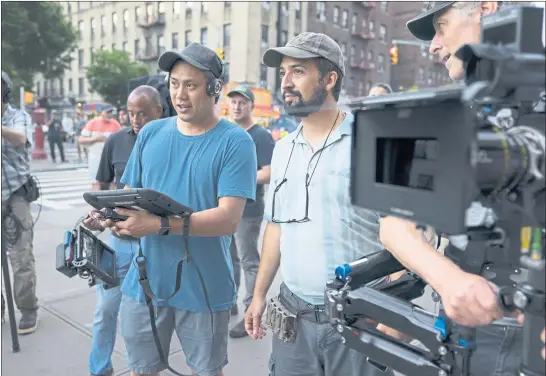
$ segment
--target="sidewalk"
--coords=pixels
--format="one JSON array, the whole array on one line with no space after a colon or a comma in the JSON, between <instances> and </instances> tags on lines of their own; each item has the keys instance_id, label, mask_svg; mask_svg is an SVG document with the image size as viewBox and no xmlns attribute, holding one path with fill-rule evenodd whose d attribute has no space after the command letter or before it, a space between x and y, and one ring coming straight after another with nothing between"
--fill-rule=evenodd
<instances>
[{"instance_id":1,"label":"sidewalk","mask_svg":"<svg viewBox=\"0 0 546 376\"><path fill-rule=\"evenodd\" d=\"M59 151L57 149L56 152L58 161L59 162L55 163L51 160L49 152L49 148L45 148L47 154L47 158L39 160L32 159L30 154L30 166L31 172L47 171L66 170L74 169L79 168L87 168L87 161L83 160L78 160L77 150L75 144L69 143L63 143L67 163L60 163ZM82 157L84 154L82 151Z\"/></svg>"}]
</instances>

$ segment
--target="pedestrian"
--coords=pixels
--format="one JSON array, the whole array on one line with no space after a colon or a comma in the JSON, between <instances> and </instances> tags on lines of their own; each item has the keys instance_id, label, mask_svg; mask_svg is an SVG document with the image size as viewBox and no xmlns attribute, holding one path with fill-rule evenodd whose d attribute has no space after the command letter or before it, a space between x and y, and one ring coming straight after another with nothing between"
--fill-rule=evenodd
<instances>
[{"instance_id":1,"label":"pedestrian","mask_svg":"<svg viewBox=\"0 0 546 376\"><path fill-rule=\"evenodd\" d=\"M222 370L228 362L227 351L230 311L235 302L235 286L229 250L231 239L242 217L246 201L255 199L257 166L255 146L250 136L243 129L216 115L215 106L222 89L223 63L215 52L199 43L192 43L180 52L166 51L158 60L159 69L168 73L170 97L178 116L153 121L140 132L121 181L128 188L147 188L156 190L193 209L188 228L184 226L186 219L177 217L158 217L145 211L116 209L121 214L130 217L123 222L102 221L102 225L121 235L128 235L140 238L148 272L148 279L152 292L165 301L152 300L157 328L157 339L161 344L163 355L157 351L149 314L136 263L132 263L122 286L122 300L120 309L121 329L127 352L127 363L133 375L157 375L168 366L161 360L168 357L172 334L176 332L184 353L186 362L195 374L202 376L223 376ZM172 266L177 265L187 251L189 259L184 262L179 289L174 289L177 274ZM189 232L188 248L184 244L185 227Z\"/></svg>"},{"instance_id":2,"label":"pedestrian","mask_svg":"<svg viewBox=\"0 0 546 376\"><path fill-rule=\"evenodd\" d=\"M96 179L101 189L106 190L110 189L113 183L115 189L121 189L125 186L120 182L139 133L146 124L161 117L162 109L158 90L150 86L143 85L136 88L128 96L127 105L131 127L122 129L108 138L103 149ZM96 287L97 300L93 325L93 334L89 364L89 371L92 376L110 376L114 373L111 358L115 343L118 314L122 296L120 287L114 287L107 290L101 284ZM111 231L108 241L109 245L115 252L116 257L117 275L122 282L129 268L135 252L138 248L137 239L130 237L120 237ZM83 223L92 230L103 230L98 221L90 218Z\"/></svg>"},{"instance_id":3,"label":"pedestrian","mask_svg":"<svg viewBox=\"0 0 546 376\"><path fill-rule=\"evenodd\" d=\"M130 121L128 114L128 111L127 106L121 106L119 110L118 116L119 122L122 127L129 127L131 126Z\"/></svg>"},{"instance_id":4,"label":"pedestrian","mask_svg":"<svg viewBox=\"0 0 546 376\"><path fill-rule=\"evenodd\" d=\"M340 334L332 327L325 309L324 292L327 281L335 278L334 273L336 267L380 251L383 247L379 242L379 214L352 206L349 192L353 114L339 110L338 102L345 71L345 64L341 48L334 40L324 34L305 32L290 40L285 47L268 49L262 59L266 66L279 69L281 87L286 113L303 119L295 131L281 138L275 147L271 165L271 181L265 207L264 219L268 222L264 233L260 265L252 302L245 316L246 331L254 339L262 339L266 330L261 324L266 305L266 295L280 266L284 280L278 298L286 311L296 315L296 337L293 343L283 341L274 333L268 374L278 376L352 376L393 375L391 370L381 371L369 363L366 356L344 345ZM376 286L389 280L384 278L369 285Z\"/></svg>"},{"instance_id":5,"label":"pedestrian","mask_svg":"<svg viewBox=\"0 0 546 376\"><path fill-rule=\"evenodd\" d=\"M271 171L270 165L275 142L269 133L253 119L252 114L254 107L255 95L247 85L240 85L231 90L227 95L230 99L230 111L232 120L249 134L254 142L256 149L258 171L257 175L256 198L254 202L247 202L242 218L234 237L231 248L237 291L239 287L241 263L244 273L246 292L243 303L247 309L252 300L255 282L260 261L258 242L264 211L264 185L269 183ZM232 338L238 338L247 336L244 324L244 318L231 329L229 333Z\"/></svg>"},{"instance_id":6,"label":"pedestrian","mask_svg":"<svg viewBox=\"0 0 546 376\"><path fill-rule=\"evenodd\" d=\"M82 160L81 155L82 149L83 149L85 156L86 161L88 156L88 151L87 147L80 145L80 143L79 139L81 135L81 133L86 124L86 122L84 119L84 114L80 112L78 112L76 117L75 128L75 138L78 156L78 161L81 162Z\"/></svg>"},{"instance_id":7,"label":"pedestrian","mask_svg":"<svg viewBox=\"0 0 546 376\"><path fill-rule=\"evenodd\" d=\"M51 156L53 162L56 163L55 145L59 150L61 160L64 164L66 162L65 158L63 141L63 137L64 131L61 120L59 114L54 113L52 119L46 124L48 127L47 135L50 148L50 152Z\"/></svg>"},{"instance_id":8,"label":"pedestrian","mask_svg":"<svg viewBox=\"0 0 546 376\"><path fill-rule=\"evenodd\" d=\"M393 91L389 84L383 83L377 83L372 86L369 92L368 96L373 97L373 96L377 96L389 94L394 92Z\"/></svg>"},{"instance_id":9,"label":"pedestrian","mask_svg":"<svg viewBox=\"0 0 546 376\"><path fill-rule=\"evenodd\" d=\"M13 284L15 304L21 313L18 329L18 334L30 334L36 330L38 323L38 300L36 296L36 280L35 259L33 253L33 229L34 225L29 204L37 198L38 189L30 175L29 160L29 150L32 146L32 123L30 115L23 110L12 108L11 103L13 86L8 75L2 70L1 75L1 81L2 150L2 236L6 237L7 252L12 266L14 282Z\"/></svg>"},{"instance_id":10,"label":"pedestrian","mask_svg":"<svg viewBox=\"0 0 546 376\"><path fill-rule=\"evenodd\" d=\"M97 184L96 177L104 145L107 138L112 134L120 130L121 127L118 121L112 118L113 107L106 104L106 106L99 108L100 116L93 119L88 122L82 131L79 140L80 144L88 147L88 170L92 189L97 189Z\"/></svg>"}]
</instances>

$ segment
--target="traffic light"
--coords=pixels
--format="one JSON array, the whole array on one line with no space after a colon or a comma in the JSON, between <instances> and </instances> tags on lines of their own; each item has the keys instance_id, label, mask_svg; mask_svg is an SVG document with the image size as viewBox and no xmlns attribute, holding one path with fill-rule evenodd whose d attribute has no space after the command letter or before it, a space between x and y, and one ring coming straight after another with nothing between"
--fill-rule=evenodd
<instances>
[{"instance_id":1,"label":"traffic light","mask_svg":"<svg viewBox=\"0 0 546 376\"><path fill-rule=\"evenodd\" d=\"M397 65L398 63L398 47L396 46L394 46L390 48L389 53L390 51L391 60L391 64L393 65Z\"/></svg>"},{"instance_id":2,"label":"traffic light","mask_svg":"<svg viewBox=\"0 0 546 376\"><path fill-rule=\"evenodd\" d=\"M219 48L218 47L215 51L221 60L224 60L224 53L223 49Z\"/></svg>"},{"instance_id":3,"label":"traffic light","mask_svg":"<svg viewBox=\"0 0 546 376\"><path fill-rule=\"evenodd\" d=\"M34 103L34 99L33 94L32 92L25 91L24 94L24 104L29 105Z\"/></svg>"}]
</instances>

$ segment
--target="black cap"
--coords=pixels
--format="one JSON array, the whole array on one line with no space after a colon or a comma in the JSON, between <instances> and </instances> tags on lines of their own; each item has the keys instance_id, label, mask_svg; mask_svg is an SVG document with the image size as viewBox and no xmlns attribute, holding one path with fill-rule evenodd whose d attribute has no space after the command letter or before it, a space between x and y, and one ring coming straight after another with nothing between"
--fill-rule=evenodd
<instances>
[{"instance_id":1,"label":"black cap","mask_svg":"<svg viewBox=\"0 0 546 376\"><path fill-rule=\"evenodd\" d=\"M434 16L437 12L441 11L449 7L455 3L455 1L432 1L428 3L428 7L426 11L412 19L408 21L406 25L410 32L418 39L425 41L430 41L433 39L436 32L434 28L433 20Z\"/></svg>"},{"instance_id":2,"label":"black cap","mask_svg":"<svg viewBox=\"0 0 546 376\"><path fill-rule=\"evenodd\" d=\"M254 103L255 99L254 93L252 91L247 85L239 85L230 91L227 95L229 97L234 96L232 95L237 94L241 95L249 100L253 103Z\"/></svg>"},{"instance_id":3,"label":"black cap","mask_svg":"<svg viewBox=\"0 0 546 376\"><path fill-rule=\"evenodd\" d=\"M170 72L175 63L179 60L182 60L202 71L210 71L216 79L220 79L223 73L223 65L221 60L217 54L212 50L198 43L191 43L180 52L168 51L161 55L158 61L158 65L161 70L166 72Z\"/></svg>"}]
</instances>

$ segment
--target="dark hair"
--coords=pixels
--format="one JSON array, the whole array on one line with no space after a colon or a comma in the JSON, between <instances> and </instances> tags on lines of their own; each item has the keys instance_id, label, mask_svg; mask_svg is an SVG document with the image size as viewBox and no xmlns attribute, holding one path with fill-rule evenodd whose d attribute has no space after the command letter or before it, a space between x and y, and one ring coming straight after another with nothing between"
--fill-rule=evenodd
<instances>
[{"instance_id":1,"label":"dark hair","mask_svg":"<svg viewBox=\"0 0 546 376\"><path fill-rule=\"evenodd\" d=\"M314 59L320 76L320 80L322 80L326 74L332 72L336 72L338 77L335 85L332 90L332 94L335 100L338 101L340 95L342 84L343 79L343 75L341 71L338 67L328 60L324 58L321 57Z\"/></svg>"},{"instance_id":2,"label":"dark hair","mask_svg":"<svg viewBox=\"0 0 546 376\"><path fill-rule=\"evenodd\" d=\"M376 83L378 84L374 84L371 88L372 89L377 87L378 88L384 89L388 94L393 93L393 91L389 84L383 83Z\"/></svg>"}]
</instances>

